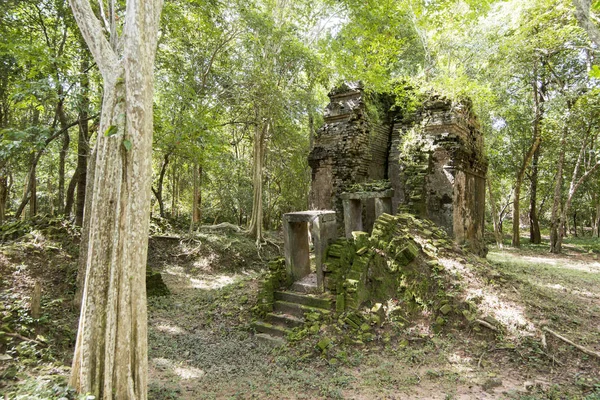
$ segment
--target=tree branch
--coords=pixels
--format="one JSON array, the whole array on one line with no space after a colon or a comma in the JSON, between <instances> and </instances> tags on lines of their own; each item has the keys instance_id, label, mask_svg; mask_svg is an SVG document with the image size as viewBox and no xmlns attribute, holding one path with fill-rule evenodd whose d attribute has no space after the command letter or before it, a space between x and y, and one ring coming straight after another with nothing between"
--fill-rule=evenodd
<instances>
[{"instance_id":1,"label":"tree branch","mask_svg":"<svg viewBox=\"0 0 600 400\"><path fill-rule=\"evenodd\" d=\"M108 41L104 35L102 26L99 20L95 16L88 0L69 0L75 18L83 36L105 80L109 77L110 73L118 65L118 58L116 54L112 49Z\"/></svg>"}]
</instances>

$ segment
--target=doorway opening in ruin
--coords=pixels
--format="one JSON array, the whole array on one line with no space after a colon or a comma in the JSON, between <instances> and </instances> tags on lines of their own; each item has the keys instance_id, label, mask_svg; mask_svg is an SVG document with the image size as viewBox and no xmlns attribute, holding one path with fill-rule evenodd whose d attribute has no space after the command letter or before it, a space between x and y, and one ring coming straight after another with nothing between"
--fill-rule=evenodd
<instances>
[{"instance_id":1,"label":"doorway opening in ruin","mask_svg":"<svg viewBox=\"0 0 600 400\"><path fill-rule=\"evenodd\" d=\"M284 214L283 220L284 250L287 273L294 290L307 293L323 293L323 263L327 246L337 237L336 211L324 210L308 211L296 212ZM311 252L313 256L315 273L311 275ZM311 241L313 250L311 251Z\"/></svg>"}]
</instances>

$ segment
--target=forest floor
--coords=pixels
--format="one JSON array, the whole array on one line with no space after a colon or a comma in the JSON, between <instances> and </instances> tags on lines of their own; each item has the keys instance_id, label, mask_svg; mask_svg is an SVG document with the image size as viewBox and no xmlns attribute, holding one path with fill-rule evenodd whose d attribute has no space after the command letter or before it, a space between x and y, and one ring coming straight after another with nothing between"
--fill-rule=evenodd
<instances>
[{"instance_id":1,"label":"forest floor","mask_svg":"<svg viewBox=\"0 0 600 400\"><path fill-rule=\"evenodd\" d=\"M250 328L253 308L266 261L279 253L275 246L267 245L258 253L251 240L239 233L207 231L182 241L166 238L150 239L149 267L160 272L171 293L167 296L149 298L149 399L224 399L228 398L287 399L345 398L352 399L600 399L600 361L547 334L547 348L542 345L541 334L543 325L593 351L600 352L600 239L569 239L563 255L548 254L547 245L526 245L521 249L492 249L487 258L486 285L481 292L482 303L521 322L516 328L498 334L484 328L448 329L439 334L423 333L409 327L396 330L390 341L380 336L360 346L337 341L324 353L314 346L321 340L321 332L276 349L256 340ZM31 227L32 233L0 244L0 394L10 399L73 398L65 387L75 337L77 312L71 305L77 258L77 234L64 223L55 222L50 228ZM35 280L42 282L42 316L34 321L29 313L29 303Z\"/></svg>"}]
</instances>

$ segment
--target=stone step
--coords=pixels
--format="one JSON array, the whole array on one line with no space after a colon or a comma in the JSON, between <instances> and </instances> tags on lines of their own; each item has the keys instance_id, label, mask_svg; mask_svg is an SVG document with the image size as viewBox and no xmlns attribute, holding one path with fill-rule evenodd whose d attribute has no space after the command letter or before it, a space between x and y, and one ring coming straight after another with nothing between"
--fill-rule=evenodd
<instances>
[{"instance_id":1,"label":"stone step","mask_svg":"<svg viewBox=\"0 0 600 400\"><path fill-rule=\"evenodd\" d=\"M295 303L328 310L332 308L332 302L330 299L312 296L310 295L292 292L276 291L274 294L276 300L280 300L292 303Z\"/></svg>"},{"instance_id":2,"label":"stone step","mask_svg":"<svg viewBox=\"0 0 600 400\"><path fill-rule=\"evenodd\" d=\"M285 345L287 343L285 339L281 337L275 337L265 333L256 333L254 336L258 341L270 346L276 347L280 347Z\"/></svg>"},{"instance_id":3,"label":"stone step","mask_svg":"<svg viewBox=\"0 0 600 400\"><path fill-rule=\"evenodd\" d=\"M282 314L268 313L265 319L270 324L279 326L287 328L293 328L301 326L305 323L303 320L292 315L286 314Z\"/></svg>"},{"instance_id":4,"label":"stone step","mask_svg":"<svg viewBox=\"0 0 600 400\"><path fill-rule=\"evenodd\" d=\"M251 325L254 330L259 333L262 333L270 335L274 337L278 337L285 338L289 332L289 330L283 327L260 321L254 321Z\"/></svg>"},{"instance_id":5,"label":"stone step","mask_svg":"<svg viewBox=\"0 0 600 400\"><path fill-rule=\"evenodd\" d=\"M279 300L274 302L274 310L281 313L290 314L294 316L299 318L303 318L305 313L315 312L327 314L331 311L320 308L300 304Z\"/></svg>"},{"instance_id":6,"label":"stone step","mask_svg":"<svg viewBox=\"0 0 600 400\"><path fill-rule=\"evenodd\" d=\"M317 285L317 278L316 273L312 273L299 280L294 282L291 287L291 290L301 293L312 294L318 294L319 292Z\"/></svg>"}]
</instances>

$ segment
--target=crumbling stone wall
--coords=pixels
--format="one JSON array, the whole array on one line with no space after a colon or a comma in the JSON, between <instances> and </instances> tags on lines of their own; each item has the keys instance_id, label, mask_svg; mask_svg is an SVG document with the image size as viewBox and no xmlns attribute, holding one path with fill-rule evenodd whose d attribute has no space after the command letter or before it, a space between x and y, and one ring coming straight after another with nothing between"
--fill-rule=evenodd
<instances>
[{"instance_id":1,"label":"crumbling stone wall","mask_svg":"<svg viewBox=\"0 0 600 400\"><path fill-rule=\"evenodd\" d=\"M387 169L389 158L389 139L391 131L388 114L384 113L376 118L369 114L368 106L377 106L374 101L369 101L359 84L347 83L329 93L330 103L325 110L324 125L317 133L314 146L308 158L312 171L312 181L309 202L312 209L332 209L337 211L340 221L342 217L342 203L339 195L354 184L387 178Z\"/></svg>"},{"instance_id":2,"label":"crumbling stone wall","mask_svg":"<svg viewBox=\"0 0 600 400\"><path fill-rule=\"evenodd\" d=\"M483 152L483 139L475 116L468 101L456 102L433 96L415 112L408 113L404 110L389 111L384 97L367 97L359 85L346 84L330 93L331 101L325 112L325 124L317 133L314 147L309 156L309 163L312 169L310 204L313 209L335 209L339 220L343 218L340 195L353 184L388 178L394 191L391 208L395 211L408 212L433 221L461 244L466 244L476 253L485 254L484 242L485 180L487 165ZM366 221L374 213L372 204L365 204ZM368 109L386 109L375 118L370 115Z\"/></svg>"}]
</instances>

